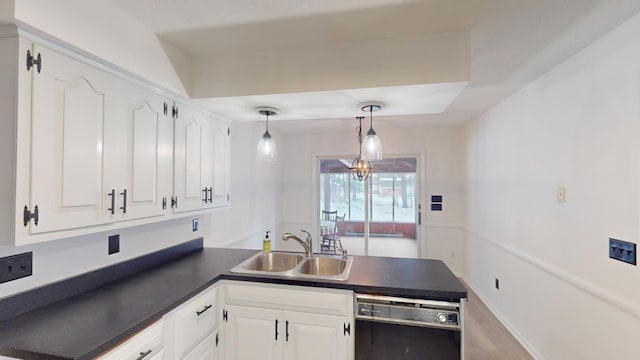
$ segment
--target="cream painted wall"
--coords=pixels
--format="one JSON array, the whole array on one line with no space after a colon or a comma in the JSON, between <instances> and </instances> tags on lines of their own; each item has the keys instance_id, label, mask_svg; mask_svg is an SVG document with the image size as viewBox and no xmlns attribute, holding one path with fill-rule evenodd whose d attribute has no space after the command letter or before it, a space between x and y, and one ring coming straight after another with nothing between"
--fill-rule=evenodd
<instances>
[{"instance_id":1,"label":"cream painted wall","mask_svg":"<svg viewBox=\"0 0 640 360\"><path fill-rule=\"evenodd\" d=\"M195 58L193 72L199 74L193 81L189 92L193 98L203 98L332 90L469 81L469 32L450 33L380 40L307 45L294 48L279 49L268 47L249 52L231 52Z\"/></svg>"},{"instance_id":2,"label":"cream painted wall","mask_svg":"<svg viewBox=\"0 0 640 360\"><path fill-rule=\"evenodd\" d=\"M637 347L624 345L636 343L640 336L640 274L638 267L608 259L608 238L613 237L637 243L640 237L640 44L636 39L640 29L640 14L536 80L465 127L467 192L468 198L466 243L467 255L465 279L538 359L634 359L640 356ZM557 186L566 186L566 203L556 202ZM500 278L500 290L494 289L494 278Z\"/></svg>"},{"instance_id":3,"label":"cream painted wall","mask_svg":"<svg viewBox=\"0 0 640 360\"><path fill-rule=\"evenodd\" d=\"M382 138L384 156L418 155L424 160L421 166L425 175L421 184L422 188L421 202L423 206L423 223L426 227L426 239L422 247L422 257L442 259L455 273L462 275L464 267L463 227L464 203L463 195L464 187L462 176L462 140L461 133L457 128L432 127L402 130L392 121L388 122L378 121L375 126L378 134ZM317 180L314 175L318 157L335 156L355 157L357 151L355 127L355 120L344 120L352 122L347 131L337 129L327 132L284 134L279 144L283 150L281 159L285 167L280 181L281 207L281 220L277 234L278 239L282 233L288 231L300 234L300 228L309 230L317 234L316 219L320 217L317 207ZM427 197L432 194L444 195L444 212L428 212ZM286 243L278 240L274 248L299 250L297 244Z\"/></svg>"},{"instance_id":4,"label":"cream painted wall","mask_svg":"<svg viewBox=\"0 0 640 360\"><path fill-rule=\"evenodd\" d=\"M186 97L187 93L159 40L152 32L106 0L94 0L90 1L80 0L15 0L15 19L57 38L159 85L178 95ZM174 59L181 58L176 53L176 49L171 50ZM183 69L184 64L177 62Z\"/></svg>"}]
</instances>

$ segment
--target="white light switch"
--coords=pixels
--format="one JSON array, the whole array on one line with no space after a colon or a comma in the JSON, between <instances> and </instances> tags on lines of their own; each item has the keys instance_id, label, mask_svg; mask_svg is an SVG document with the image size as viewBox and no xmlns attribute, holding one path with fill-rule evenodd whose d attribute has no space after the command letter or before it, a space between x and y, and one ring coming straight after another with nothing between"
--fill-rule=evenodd
<instances>
[{"instance_id":1,"label":"white light switch","mask_svg":"<svg viewBox=\"0 0 640 360\"><path fill-rule=\"evenodd\" d=\"M557 202L560 203L565 203L565 198L566 190L564 186L559 186L557 189Z\"/></svg>"}]
</instances>

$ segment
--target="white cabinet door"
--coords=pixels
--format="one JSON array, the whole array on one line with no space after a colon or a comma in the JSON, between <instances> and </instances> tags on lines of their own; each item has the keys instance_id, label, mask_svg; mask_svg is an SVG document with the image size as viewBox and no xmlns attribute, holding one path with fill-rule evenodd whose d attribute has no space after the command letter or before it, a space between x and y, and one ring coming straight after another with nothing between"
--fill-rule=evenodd
<instances>
[{"instance_id":1,"label":"white cabinet door","mask_svg":"<svg viewBox=\"0 0 640 360\"><path fill-rule=\"evenodd\" d=\"M229 186L230 148L230 136L229 125L223 121L215 120L212 124L212 132L214 148L213 151L213 182L212 206L216 207L227 206L229 199Z\"/></svg>"},{"instance_id":2,"label":"white cabinet door","mask_svg":"<svg viewBox=\"0 0 640 360\"><path fill-rule=\"evenodd\" d=\"M338 360L345 360L349 359L349 339L351 327L347 319L342 317L298 312L284 312L285 324L285 336L284 359L289 360L304 359L315 360L331 359ZM345 326L349 326L349 332L345 332Z\"/></svg>"},{"instance_id":3,"label":"white cabinet door","mask_svg":"<svg viewBox=\"0 0 640 360\"><path fill-rule=\"evenodd\" d=\"M202 156L203 136L206 136L206 120L203 115L185 106L179 108L178 116L174 120L174 196L177 200L177 204L174 208L174 212L181 212L201 209L204 203L206 190L202 180L203 161Z\"/></svg>"},{"instance_id":4,"label":"white cabinet door","mask_svg":"<svg viewBox=\"0 0 640 360\"><path fill-rule=\"evenodd\" d=\"M217 337L217 331L212 333L195 348L187 355L182 360L218 360L217 351L216 339Z\"/></svg>"},{"instance_id":5,"label":"white cabinet door","mask_svg":"<svg viewBox=\"0 0 640 360\"><path fill-rule=\"evenodd\" d=\"M215 128L210 118L207 118L207 121L203 124L202 149L201 155L202 165L202 182L204 199L203 202L203 207L207 208L212 207L212 201L214 188L215 174L215 150L216 146L215 142Z\"/></svg>"},{"instance_id":6,"label":"white cabinet door","mask_svg":"<svg viewBox=\"0 0 640 360\"><path fill-rule=\"evenodd\" d=\"M108 222L105 203L107 196L103 192L103 130L110 113L112 99L108 95L112 88L112 78L102 71L68 57L41 45L35 44L32 53L41 55L44 63L40 73L32 74L31 160L30 209L38 208L38 224L32 221L29 226L31 234L89 226Z\"/></svg>"},{"instance_id":7,"label":"white cabinet door","mask_svg":"<svg viewBox=\"0 0 640 360\"><path fill-rule=\"evenodd\" d=\"M166 177L171 170L166 168L172 166L172 153L163 149L172 145L171 129L172 125L171 118L165 114L164 106L166 102L159 96L151 92L123 81L118 81L114 96L116 100L113 116L105 127L105 192L109 194L113 191L115 200L113 213L109 210L109 214L114 220L132 219L159 216L164 213L162 198L171 194L170 186L172 179ZM107 194L109 203L112 196Z\"/></svg>"},{"instance_id":8,"label":"white cabinet door","mask_svg":"<svg viewBox=\"0 0 640 360\"><path fill-rule=\"evenodd\" d=\"M225 359L242 360L252 360L256 359L275 360L281 360L283 355L282 351L284 338L283 325L280 318L282 312L277 310L240 306L229 305L226 308L228 320L225 324L225 343L224 347Z\"/></svg>"}]
</instances>

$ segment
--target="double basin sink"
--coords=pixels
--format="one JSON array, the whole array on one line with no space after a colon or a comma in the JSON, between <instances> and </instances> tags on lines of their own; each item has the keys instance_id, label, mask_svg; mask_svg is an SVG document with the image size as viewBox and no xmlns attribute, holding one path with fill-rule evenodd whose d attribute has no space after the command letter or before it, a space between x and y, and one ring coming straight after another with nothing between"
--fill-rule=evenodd
<instances>
[{"instance_id":1,"label":"double basin sink","mask_svg":"<svg viewBox=\"0 0 640 360\"><path fill-rule=\"evenodd\" d=\"M251 257L230 270L231 272L236 273L257 274L283 276L297 278L310 278L332 280L347 280L351 267L353 261L352 257L343 258L334 256L316 255L309 257L296 253L277 252L265 253L261 252Z\"/></svg>"}]
</instances>

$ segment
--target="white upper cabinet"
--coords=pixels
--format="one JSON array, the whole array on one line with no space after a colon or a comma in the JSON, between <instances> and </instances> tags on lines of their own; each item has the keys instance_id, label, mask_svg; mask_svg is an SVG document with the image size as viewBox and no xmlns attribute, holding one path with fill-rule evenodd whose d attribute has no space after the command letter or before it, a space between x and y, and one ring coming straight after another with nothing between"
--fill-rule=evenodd
<instances>
[{"instance_id":1,"label":"white upper cabinet","mask_svg":"<svg viewBox=\"0 0 640 360\"><path fill-rule=\"evenodd\" d=\"M0 178L0 229L6 229L0 245L17 246L163 220L183 216L182 212L226 205L228 201L229 167L228 124L188 105L176 105L174 100L142 81L100 62L25 32L18 35L15 26L0 27L0 68L4 71L0 81L0 102L3 106L3 120L0 124L0 161L5 167L5 175Z\"/></svg>"},{"instance_id":2,"label":"white upper cabinet","mask_svg":"<svg viewBox=\"0 0 640 360\"><path fill-rule=\"evenodd\" d=\"M218 120L212 123L213 151L213 183L212 187L211 204L214 207L227 206L230 200L229 186L230 180L229 176L230 174L230 126L225 122Z\"/></svg>"},{"instance_id":3,"label":"white upper cabinet","mask_svg":"<svg viewBox=\"0 0 640 360\"><path fill-rule=\"evenodd\" d=\"M123 81L119 81L114 95L116 104L113 117L105 128L106 165L104 195L108 206L107 213L114 220L133 219L158 216L165 214L167 202L172 193L172 120L165 108L168 104L166 100L156 94Z\"/></svg>"},{"instance_id":4,"label":"white upper cabinet","mask_svg":"<svg viewBox=\"0 0 640 360\"><path fill-rule=\"evenodd\" d=\"M178 111L175 115L174 140L174 177L174 212L181 212L199 210L205 208L224 206L228 204L229 194L228 190L229 162L229 128L227 123L211 116L188 107L177 104Z\"/></svg>"},{"instance_id":5,"label":"white upper cabinet","mask_svg":"<svg viewBox=\"0 0 640 360\"><path fill-rule=\"evenodd\" d=\"M203 177L204 163L202 158L203 140L206 135L206 119L204 115L185 106L175 105L174 109L174 197L172 200L172 206L175 212L182 212L202 209L206 198L206 191L203 182Z\"/></svg>"},{"instance_id":6,"label":"white upper cabinet","mask_svg":"<svg viewBox=\"0 0 640 360\"><path fill-rule=\"evenodd\" d=\"M30 210L38 209L38 223L29 222L29 233L40 233L100 224L110 220L104 211L105 199L103 195L104 130L108 117L113 116L113 78L107 74L81 62L77 61L41 45L34 44L32 52L46 61L40 72L32 76L31 153Z\"/></svg>"}]
</instances>

